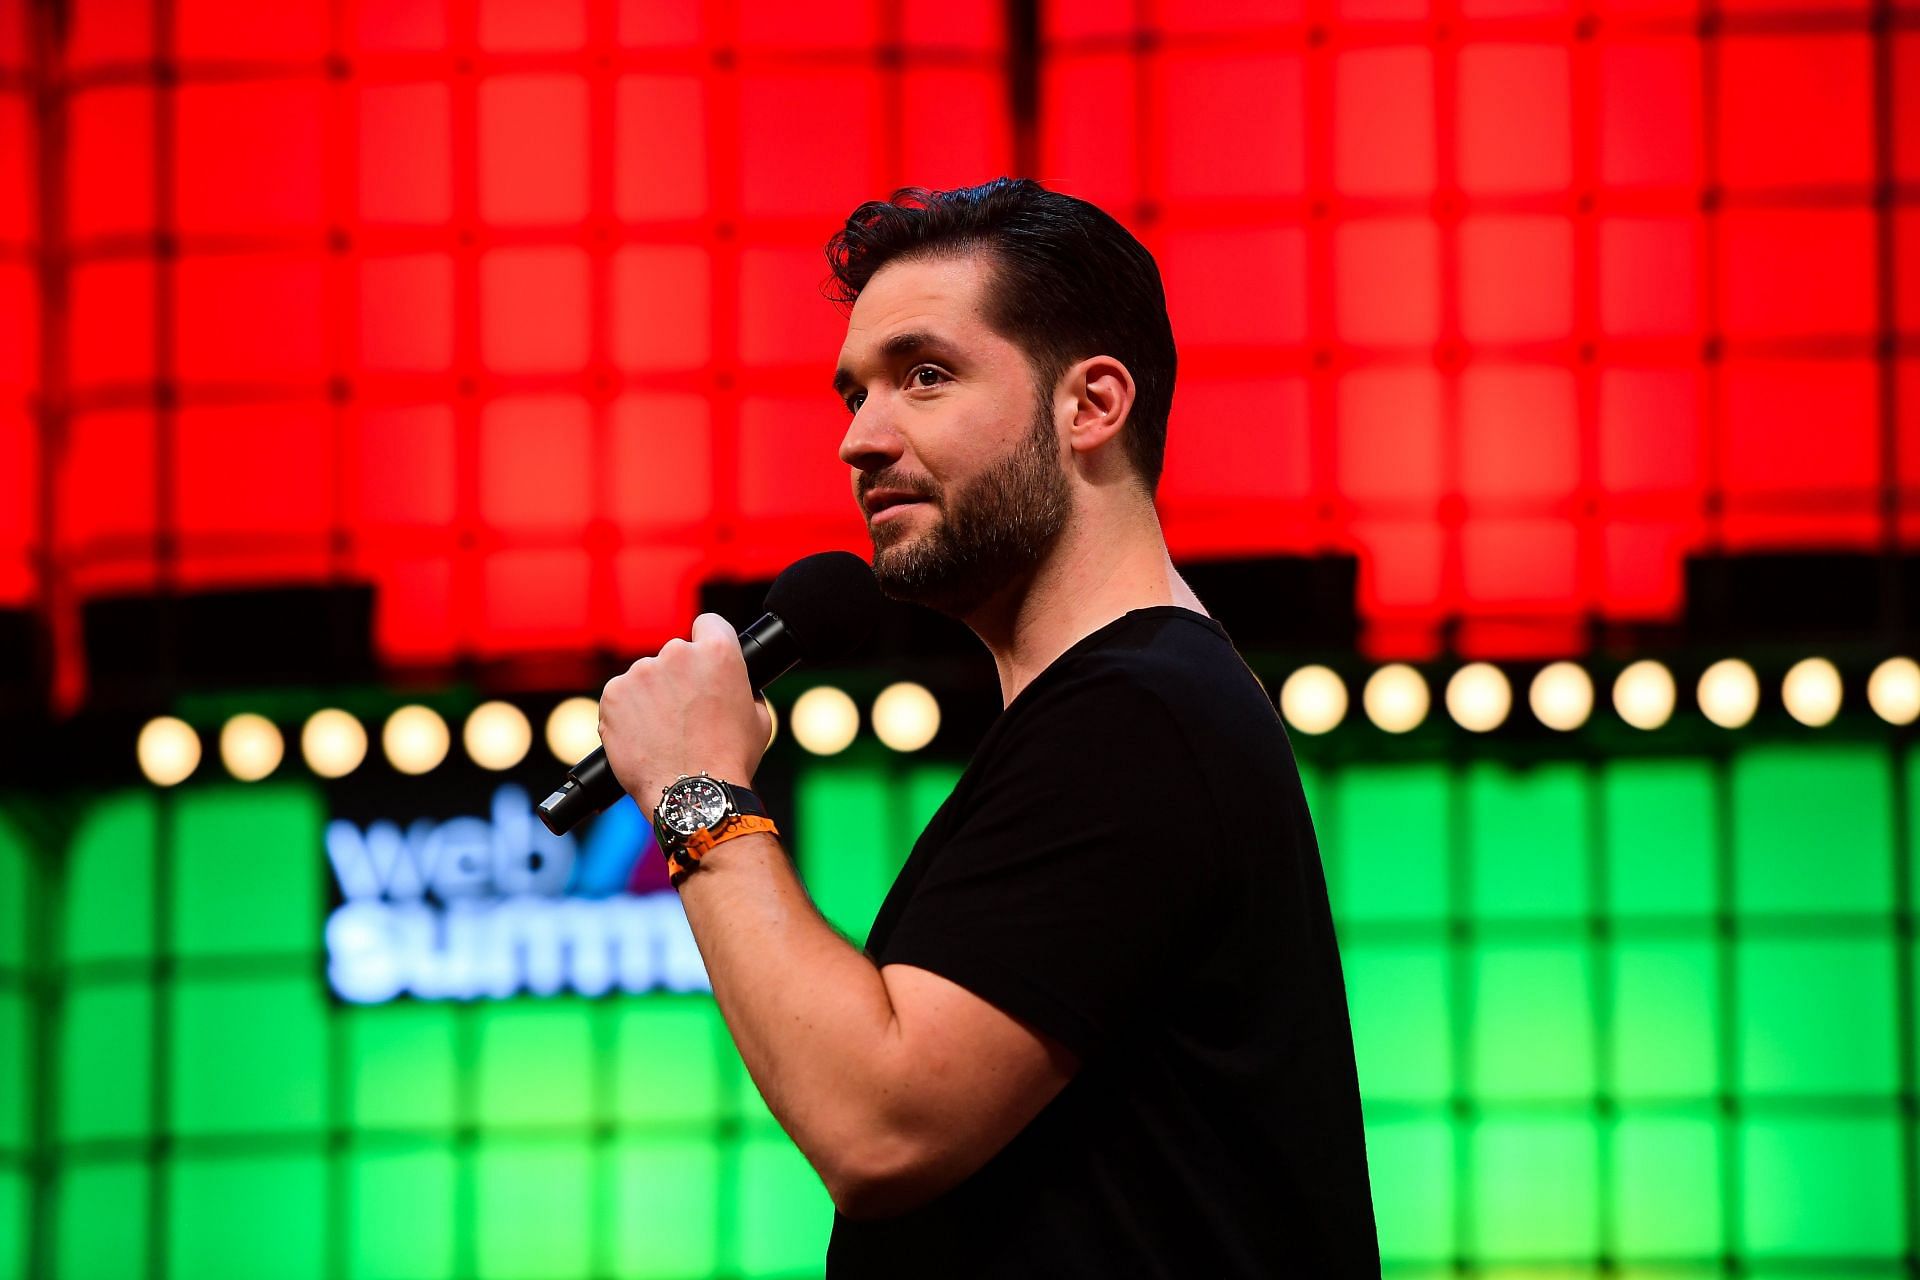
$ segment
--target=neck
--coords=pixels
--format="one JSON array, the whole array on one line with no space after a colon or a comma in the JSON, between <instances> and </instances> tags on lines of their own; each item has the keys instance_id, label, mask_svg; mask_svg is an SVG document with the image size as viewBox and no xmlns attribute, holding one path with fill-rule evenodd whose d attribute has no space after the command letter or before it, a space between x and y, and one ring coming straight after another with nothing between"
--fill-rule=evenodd
<instances>
[{"instance_id":1,"label":"neck","mask_svg":"<svg viewBox=\"0 0 1920 1280\"><path fill-rule=\"evenodd\" d=\"M1096 514L1083 510L1068 525L1045 560L1025 580L1011 584L964 620L993 653L1005 706L1067 648L1133 609L1175 604L1202 614L1207 612L1173 566L1152 503L1134 500Z\"/></svg>"}]
</instances>

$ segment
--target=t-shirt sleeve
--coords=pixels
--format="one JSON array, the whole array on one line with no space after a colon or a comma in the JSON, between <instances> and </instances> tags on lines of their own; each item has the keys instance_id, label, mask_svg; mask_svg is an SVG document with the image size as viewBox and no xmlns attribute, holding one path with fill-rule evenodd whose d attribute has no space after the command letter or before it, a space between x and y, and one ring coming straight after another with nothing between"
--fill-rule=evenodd
<instances>
[{"instance_id":1,"label":"t-shirt sleeve","mask_svg":"<svg viewBox=\"0 0 1920 1280\"><path fill-rule=\"evenodd\" d=\"M1221 880L1211 833L1232 830L1228 814L1172 710L1156 694L1123 672L1098 672L1053 686L1009 728L883 948L880 963L905 963L938 973L1085 1056L1126 1023L1134 1009L1200 945L1205 902Z\"/></svg>"}]
</instances>

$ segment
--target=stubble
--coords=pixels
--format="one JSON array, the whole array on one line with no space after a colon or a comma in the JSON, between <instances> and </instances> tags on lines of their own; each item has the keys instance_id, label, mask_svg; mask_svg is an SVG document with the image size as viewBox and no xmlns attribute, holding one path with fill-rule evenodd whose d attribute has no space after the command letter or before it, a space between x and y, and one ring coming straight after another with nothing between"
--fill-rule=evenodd
<instances>
[{"instance_id":1,"label":"stubble","mask_svg":"<svg viewBox=\"0 0 1920 1280\"><path fill-rule=\"evenodd\" d=\"M871 530L875 545L874 570L883 592L894 599L920 604L957 618L966 618L1000 590L1031 572L1046 556L1064 528L1070 506L1070 490L1058 453L1058 443L1045 399L1039 400L1031 429L1019 444L963 488L944 496L923 482L916 484L878 473L863 478L862 493L874 488L908 488L939 505L942 518L916 538L883 526Z\"/></svg>"}]
</instances>

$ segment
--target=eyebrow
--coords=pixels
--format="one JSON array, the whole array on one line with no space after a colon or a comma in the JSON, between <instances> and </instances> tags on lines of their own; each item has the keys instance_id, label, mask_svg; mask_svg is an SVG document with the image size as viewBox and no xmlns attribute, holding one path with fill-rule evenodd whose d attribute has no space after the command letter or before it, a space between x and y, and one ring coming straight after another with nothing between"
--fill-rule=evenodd
<instances>
[{"instance_id":1,"label":"eyebrow","mask_svg":"<svg viewBox=\"0 0 1920 1280\"><path fill-rule=\"evenodd\" d=\"M942 341L929 332L916 330L907 330L889 337L879 348L879 355L883 361L889 362L944 345ZM843 367L836 369L832 379L833 390L843 398L858 386L857 379L850 371Z\"/></svg>"}]
</instances>

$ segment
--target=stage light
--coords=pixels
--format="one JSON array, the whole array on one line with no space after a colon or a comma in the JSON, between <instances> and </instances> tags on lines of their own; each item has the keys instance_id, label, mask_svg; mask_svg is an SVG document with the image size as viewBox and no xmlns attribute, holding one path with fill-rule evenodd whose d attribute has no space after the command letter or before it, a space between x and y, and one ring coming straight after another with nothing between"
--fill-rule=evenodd
<instances>
[{"instance_id":1,"label":"stage light","mask_svg":"<svg viewBox=\"0 0 1920 1280\"><path fill-rule=\"evenodd\" d=\"M1658 661L1647 659L1633 663L1619 673L1613 687L1613 702L1617 712L1629 725L1644 730L1655 730L1667 723L1673 712L1676 699L1676 685L1669 670Z\"/></svg>"},{"instance_id":2,"label":"stage light","mask_svg":"<svg viewBox=\"0 0 1920 1280\"><path fill-rule=\"evenodd\" d=\"M1403 733L1419 726L1430 708L1430 694L1424 678L1413 667L1394 662L1380 668L1369 678L1363 690L1363 706L1370 720L1380 729L1393 733Z\"/></svg>"},{"instance_id":3,"label":"stage light","mask_svg":"<svg viewBox=\"0 0 1920 1280\"><path fill-rule=\"evenodd\" d=\"M1489 663L1477 662L1463 667L1450 678L1445 693L1446 707L1456 722L1470 731L1484 733L1496 728L1506 720L1513 704L1510 682L1498 668Z\"/></svg>"},{"instance_id":4,"label":"stage light","mask_svg":"<svg viewBox=\"0 0 1920 1280\"><path fill-rule=\"evenodd\" d=\"M1816 728L1828 725L1836 716L1843 700L1843 689L1840 676L1833 663L1824 658L1812 657L1796 663L1783 679L1782 697L1789 714L1802 724Z\"/></svg>"},{"instance_id":5,"label":"stage light","mask_svg":"<svg viewBox=\"0 0 1920 1280\"><path fill-rule=\"evenodd\" d=\"M871 710L871 721L876 736L889 748L903 753L917 751L931 742L938 731L941 717L938 702L930 691L915 682L899 682L887 687L876 697Z\"/></svg>"},{"instance_id":6,"label":"stage light","mask_svg":"<svg viewBox=\"0 0 1920 1280\"><path fill-rule=\"evenodd\" d=\"M409 775L419 775L430 771L444 760L450 745L450 733L445 722L436 712L422 705L412 704L398 709L389 716L383 728L382 741L388 760L396 770Z\"/></svg>"},{"instance_id":7,"label":"stage light","mask_svg":"<svg viewBox=\"0 0 1920 1280\"><path fill-rule=\"evenodd\" d=\"M1870 676L1868 687L1868 700L1874 711L1890 724L1902 726L1911 724L1920 717L1920 664L1906 657L1894 657L1883 661Z\"/></svg>"},{"instance_id":8,"label":"stage light","mask_svg":"<svg viewBox=\"0 0 1920 1280\"><path fill-rule=\"evenodd\" d=\"M270 775L280 764L284 756L284 740L277 726L263 716L252 713L242 713L229 718L223 726L219 737L219 749L222 762L233 777L246 782L258 781Z\"/></svg>"},{"instance_id":9,"label":"stage light","mask_svg":"<svg viewBox=\"0 0 1920 1280\"><path fill-rule=\"evenodd\" d=\"M469 757L484 768L496 771L512 768L524 759L531 745L532 733L530 722L519 708L509 703L495 700L478 705L469 715L463 729L463 744Z\"/></svg>"},{"instance_id":10,"label":"stage light","mask_svg":"<svg viewBox=\"0 0 1920 1280\"><path fill-rule=\"evenodd\" d=\"M557 759L570 766L576 763L601 745L597 729L598 719L597 700L582 696L576 696L563 701L552 710L546 722L545 737L548 748Z\"/></svg>"},{"instance_id":11,"label":"stage light","mask_svg":"<svg viewBox=\"0 0 1920 1280\"><path fill-rule=\"evenodd\" d=\"M805 750L817 755L835 755L853 743L858 732L860 719L858 708L851 697L838 688L823 685L810 689L794 702L790 715L790 729L795 739Z\"/></svg>"},{"instance_id":12,"label":"stage light","mask_svg":"<svg viewBox=\"0 0 1920 1280\"><path fill-rule=\"evenodd\" d=\"M1575 662L1562 661L1550 664L1537 673L1530 685L1529 702L1534 715L1545 726L1563 732L1578 730L1590 717L1594 701L1594 687L1588 673Z\"/></svg>"},{"instance_id":13,"label":"stage light","mask_svg":"<svg viewBox=\"0 0 1920 1280\"><path fill-rule=\"evenodd\" d=\"M368 747L368 734L358 719L344 710L329 708L317 711L306 721L301 733L301 748L308 767L316 775L329 779L342 777L356 770L364 760Z\"/></svg>"},{"instance_id":14,"label":"stage light","mask_svg":"<svg viewBox=\"0 0 1920 1280\"><path fill-rule=\"evenodd\" d=\"M182 782L196 770L201 757L201 742L193 728L175 716L161 716L150 720L141 730L136 741L136 756L142 772L156 786L169 787Z\"/></svg>"},{"instance_id":15,"label":"stage light","mask_svg":"<svg viewBox=\"0 0 1920 1280\"><path fill-rule=\"evenodd\" d=\"M1704 671L1697 685L1697 700L1703 714L1716 725L1729 729L1742 728L1751 721L1757 710L1760 692L1758 679L1752 667L1741 659L1729 658L1714 663Z\"/></svg>"},{"instance_id":16,"label":"stage light","mask_svg":"<svg viewBox=\"0 0 1920 1280\"><path fill-rule=\"evenodd\" d=\"M1336 673L1324 665L1312 664L1292 672L1283 683L1280 695L1280 709L1287 722L1301 732L1317 735L1330 731L1342 722L1349 708L1349 697L1345 684Z\"/></svg>"}]
</instances>

